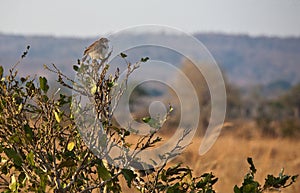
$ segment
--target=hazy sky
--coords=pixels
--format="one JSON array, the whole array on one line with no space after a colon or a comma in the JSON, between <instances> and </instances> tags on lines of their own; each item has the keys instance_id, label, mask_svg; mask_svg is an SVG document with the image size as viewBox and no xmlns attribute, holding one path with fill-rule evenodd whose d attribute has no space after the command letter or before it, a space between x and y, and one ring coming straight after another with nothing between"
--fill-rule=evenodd
<instances>
[{"instance_id":1,"label":"hazy sky","mask_svg":"<svg viewBox=\"0 0 300 193\"><path fill-rule=\"evenodd\" d=\"M31 34L65 36L79 36L81 37L108 34L108 33L135 25L152 24L168 25L189 32L213 32L240 33L254 35L289 36L300 36L300 0L185 0L117 0L82 0L78 1L72 0L0 0L0 32L20 34Z\"/></svg>"}]
</instances>

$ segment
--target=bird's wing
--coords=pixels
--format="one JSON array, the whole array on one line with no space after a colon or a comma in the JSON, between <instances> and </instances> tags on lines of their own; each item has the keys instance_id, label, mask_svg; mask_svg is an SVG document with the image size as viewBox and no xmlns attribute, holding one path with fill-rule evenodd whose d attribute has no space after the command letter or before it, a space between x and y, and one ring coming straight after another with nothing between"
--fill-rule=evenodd
<instances>
[{"instance_id":1,"label":"bird's wing","mask_svg":"<svg viewBox=\"0 0 300 193\"><path fill-rule=\"evenodd\" d=\"M96 44L100 41L98 40L96 41L90 45L87 49L84 50L84 54L82 55L84 55L88 54L91 50L95 48Z\"/></svg>"}]
</instances>

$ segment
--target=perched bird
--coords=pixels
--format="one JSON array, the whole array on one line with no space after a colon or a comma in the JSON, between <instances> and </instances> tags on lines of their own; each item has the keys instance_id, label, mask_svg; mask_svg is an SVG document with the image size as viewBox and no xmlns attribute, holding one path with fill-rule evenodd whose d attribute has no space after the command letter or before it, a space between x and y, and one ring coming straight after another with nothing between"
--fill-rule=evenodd
<instances>
[{"instance_id":1,"label":"perched bird","mask_svg":"<svg viewBox=\"0 0 300 193\"><path fill-rule=\"evenodd\" d=\"M105 58L105 57L108 52L109 47L108 42L110 41L106 38L100 38L100 39L91 44L84 52L82 60L83 63L87 58L89 56L94 62L94 60L101 59L101 60Z\"/></svg>"}]
</instances>

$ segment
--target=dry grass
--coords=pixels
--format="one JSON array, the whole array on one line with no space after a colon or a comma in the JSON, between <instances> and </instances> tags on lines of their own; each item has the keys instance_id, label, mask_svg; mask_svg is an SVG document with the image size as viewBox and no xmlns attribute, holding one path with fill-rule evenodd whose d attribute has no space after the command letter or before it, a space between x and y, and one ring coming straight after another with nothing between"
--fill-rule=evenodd
<instances>
[{"instance_id":1,"label":"dry grass","mask_svg":"<svg viewBox=\"0 0 300 193\"><path fill-rule=\"evenodd\" d=\"M232 136L221 136L209 152L202 156L197 155L197 154L201 139L195 139L193 144L179 157L175 161L180 161L191 167L196 175L199 175L203 173L212 171L220 179L216 185L216 190L220 193L233 192L233 186L236 184L240 185L246 172L248 171L249 167L246 161L247 157L252 157L258 171L256 177L262 184L264 181L264 177L268 174L278 174L281 168L285 168L286 173L291 174L300 174L300 141L285 139L264 139L266 138L248 139L239 138ZM289 192L291 193L300 192L300 184L298 181L294 186L290 187L283 192Z\"/></svg>"},{"instance_id":2,"label":"dry grass","mask_svg":"<svg viewBox=\"0 0 300 193\"><path fill-rule=\"evenodd\" d=\"M236 184L240 186L243 180L244 175L248 172L249 166L247 163L247 157L252 157L257 170L256 178L262 185L264 182L264 178L269 174L273 174L277 176L281 169L281 168L285 168L285 173L291 175L300 174L300 141L296 139L282 138L270 138L262 137L256 128L252 122L239 125L235 128L224 128L218 139L211 149L203 156L198 156L198 151L201 141L201 137L195 137L192 144L185 150L183 154L171 162L173 163L182 162L184 166L188 166L193 169L195 175L200 175L206 172L212 172L220 179L215 186L216 191L219 193L228 193L233 192L233 188ZM296 183L281 192L286 193L295 193L300 192L300 180L298 179ZM130 190L125 188L125 192L135 192L134 190Z\"/></svg>"}]
</instances>

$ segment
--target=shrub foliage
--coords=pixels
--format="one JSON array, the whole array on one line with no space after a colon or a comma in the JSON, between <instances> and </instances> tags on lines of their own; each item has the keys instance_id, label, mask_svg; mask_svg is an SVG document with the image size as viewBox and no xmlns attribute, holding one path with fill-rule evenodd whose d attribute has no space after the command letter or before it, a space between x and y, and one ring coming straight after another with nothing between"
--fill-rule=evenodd
<instances>
[{"instance_id":1,"label":"shrub foliage","mask_svg":"<svg viewBox=\"0 0 300 193\"><path fill-rule=\"evenodd\" d=\"M45 77L18 77L17 66L27 54L30 47L28 46L18 62L6 73L4 68L0 66L0 164L0 189L4 192L55 192L59 193L68 192L91 192L95 190L102 192L121 192L120 178L125 179L128 187L134 188L142 192L187 192L214 193L213 185L219 180L211 173L206 173L198 177L193 177L191 169L180 164L168 167L166 162L177 154L172 152L163 158L164 164L158 168L154 168L151 172L139 170L133 167L119 168L108 163L104 158L97 156L91 151L90 144L86 144L82 139L83 137L78 130L78 126L74 120L74 114L69 110L72 105L72 97L57 90L50 89L50 85ZM139 67L140 63L147 62L148 58L144 58L133 64L126 60L126 54L119 54L126 62L127 68L127 74L125 79L119 87L114 86L119 77L119 69L116 69L114 74L107 74L110 66L106 63L109 56L100 62L96 61L84 63L80 61L73 68L79 77L86 81L75 87L73 80L69 78L54 65L45 68L57 74L59 83L65 88L92 98L92 102L97 112L96 118L102 123L107 138L103 139L106 145L108 140L114 140L119 145L124 147L133 146L136 154L154 146L162 139L155 134L162 124L158 121L165 121L167 117L163 120L154 120L150 118L143 118L144 122L152 125L156 129L148 135L142 137L137 144L130 144L126 139L131 134L128 129L120 128L114 125L112 120L113 110L110 106L113 100L118 100L126 87L127 79L134 70ZM259 192L272 188L280 189L288 186L295 182L297 176L284 175L282 170L278 178L268 174L264 187L254 180L255 168L252 160L248 159L250 166L250 172L246 175L242 187L234 186L234 193ZM127 160L124 165L131 166L134 160ZM146 175L139 175L142 171Z\"/></svg>"}]
</instances>

